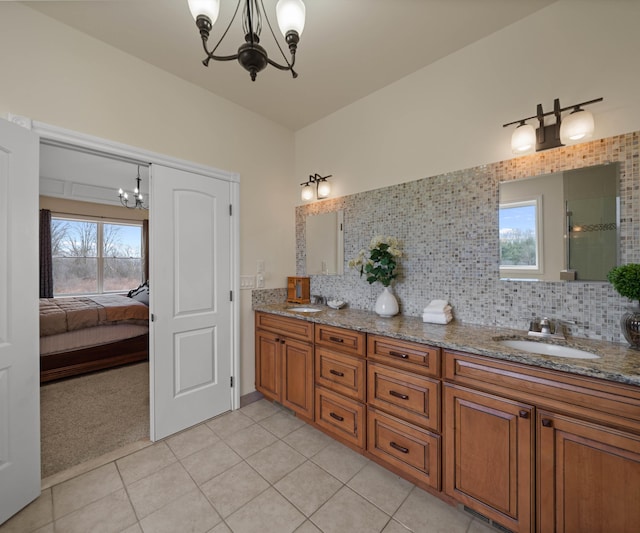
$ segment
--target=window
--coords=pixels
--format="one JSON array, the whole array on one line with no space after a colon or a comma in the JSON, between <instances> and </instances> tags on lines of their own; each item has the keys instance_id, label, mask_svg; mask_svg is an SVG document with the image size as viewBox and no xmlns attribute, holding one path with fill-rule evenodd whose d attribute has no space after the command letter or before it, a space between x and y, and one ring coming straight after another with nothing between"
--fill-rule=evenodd
<instances>
[{"instance_id":1,"label":"window","mask_svg":"<svg viewBox=\"0 0 640 533\"><path fill-rule=\"evenodd\" d=\"M52 246L54 295L98 294L102 293L127 291L139 285L142 280L142 225L138 223L128 223L86 219L63 218L52 216Z\"/></svg>"},{"instance_id":2,"label":"window","mask_svg":"<svg viewBox=\"0 0 640 533\"><path fill-rule=\"evenodd\" d=\"M499 211L500 261L500 270L541 272L541 233L539 225L539 218L541 198L535 198L530 200L500 204Z\"/></svg>"}]
</instances>

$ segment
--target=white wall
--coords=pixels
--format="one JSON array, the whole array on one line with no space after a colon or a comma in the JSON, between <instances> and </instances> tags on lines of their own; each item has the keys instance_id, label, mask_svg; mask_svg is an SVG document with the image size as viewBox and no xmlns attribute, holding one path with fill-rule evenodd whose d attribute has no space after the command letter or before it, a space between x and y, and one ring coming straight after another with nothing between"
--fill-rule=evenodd
<instances>
[{"instance_id":1,"label":"white wall","mask_svg":"<svg viewBox=\"0 0 640 533\"><path fill-rule=\"evenodd\" d=\"M513 158L510 148L511 127L503 129L502 124L535 114L539 102L546 112L552 110L555 97L563 107L604 96L604 102L590 106L596 121L596 138L603 138L640 129L640 71L638 67L640 2L633 0L560 0L550 6L303 129L296 132L296 177L316 172L332 174L332 195L341 196Z\"/></svg>"},{"instance_id":2,"label":"white wall","mask_svg":"<svg viewBox=\"0 0 640 533\"><path fill-rule=\"evenodd\" d=\"M260 116L151 66L15 2L0 2L0 73L0 115L6 118L8 113L26 116L41 122L237 173L241 175L241 273L255 273L256 259L265 259L267 287L283 287L287 273L295 273L295 240L293 199L275 209L265 209L265 205L275 205L281 197L291 197L290 181L293 174L293 133ZM241 291L242 356L241 395L254 390L253 318L249 291Z\"/></svg>"}]
</instances>

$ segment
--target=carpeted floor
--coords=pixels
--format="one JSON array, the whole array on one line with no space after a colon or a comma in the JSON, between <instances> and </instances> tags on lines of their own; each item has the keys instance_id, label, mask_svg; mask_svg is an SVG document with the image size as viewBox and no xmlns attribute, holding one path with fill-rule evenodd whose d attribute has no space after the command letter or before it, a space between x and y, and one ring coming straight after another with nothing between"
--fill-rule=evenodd
<instances>
[{"instance_id":1,"label":"carpeted floor","mask_svg":"<svg viewBox=\"0 0 640 533\"><path fill-rule=\"evenodd\" d=\"M46 384L41 387L41 445L43 478L141 439L149 437L149 364L144 362Z\"/></svg>"}]
</instances>

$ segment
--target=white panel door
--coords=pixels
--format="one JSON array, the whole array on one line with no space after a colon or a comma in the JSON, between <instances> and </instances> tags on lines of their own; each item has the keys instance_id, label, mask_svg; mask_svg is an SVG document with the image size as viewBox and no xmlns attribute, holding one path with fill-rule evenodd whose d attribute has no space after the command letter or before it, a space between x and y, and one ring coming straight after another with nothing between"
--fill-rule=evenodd
<instances>
[{"instance_id":1,"label":"white panel door","mask_svg":"<svg viewBox=\"0 0 640 533\"><path fill-rule=\"evenodd\" d=\"M232 363L231 240L231 187L228 182L198 174L152 164L151 171L152 204L150 215L151 260L150 285L151 310L154 320L151 324L151 435L155 441L231 409L232 388L230 383Z\"/></svg>"},{"instance_id":2,"label":"white panel door","mask_svg":"<svg viewBox=\"0 0 640 533\"><path fill-rule=\"evenodd\" d=\"M33 132L0 118L0 525L40 495L39 347L38 288L39 271L38 262L38 189L39 137Z\"/></svg>"}]
</instances>

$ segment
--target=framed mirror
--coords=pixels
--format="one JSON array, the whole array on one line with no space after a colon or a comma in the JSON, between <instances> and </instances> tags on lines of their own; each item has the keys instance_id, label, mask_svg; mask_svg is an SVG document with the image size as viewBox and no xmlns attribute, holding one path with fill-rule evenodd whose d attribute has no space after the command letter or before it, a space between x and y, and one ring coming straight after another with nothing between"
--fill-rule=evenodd
<instances>
[{"instance_id":1,"label":"framed mirror","mask_svg":"<svg viewBox=\"0 0 640 533\"><path fill-rule=\"evenodd\" d=\"M344 268L343 211L336 211L327 213L312 215L308 215L305 222L306 232L305 236L306 248L306 275L342 275Z\"/></svg>"},{"instance_id":2,"label":"framed mirror","mask_svg":"<svg viewBox=\"0 0 640 533\"><path fill-rule=\"evenodd\" d=\"M534 281L605 281L608 271L618 264L619 252L620 202L619 197L619 163L611 163L500 183L499 218L500 278Z\"/></svg>"}]
</instances>

